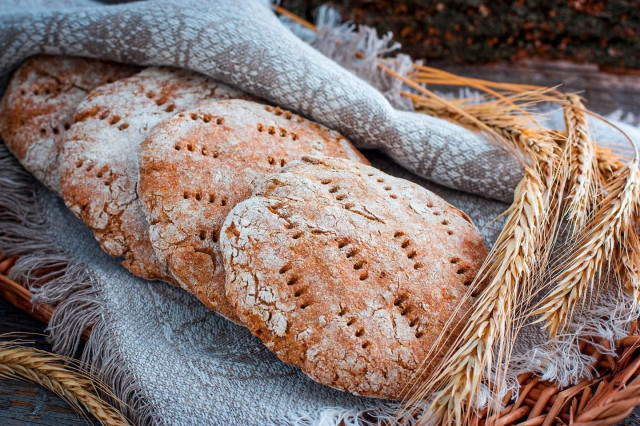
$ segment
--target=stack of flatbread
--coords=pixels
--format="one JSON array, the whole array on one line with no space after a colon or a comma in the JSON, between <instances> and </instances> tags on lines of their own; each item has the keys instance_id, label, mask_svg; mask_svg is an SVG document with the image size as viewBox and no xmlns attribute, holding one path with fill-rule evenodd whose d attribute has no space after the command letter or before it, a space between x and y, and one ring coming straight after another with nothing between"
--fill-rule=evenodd
<instances>
[{"instance_id":1,"label":"stack of flatbread","mask_svg":"<svg viewBox=\"0 0 640 426\"><path fill-rule=\"evenodd\" d=\"M410 381L429 372L420 368L451 317L463 318L474 299L464 297L487 252L482 237L466 215L426 189L370 167L365 157L337 132L206 77L183 70L155 67L143 69L86 59L39 56L29 59L15 72L1 103L0 133L7 146L27 170L65 200L66 205L91 229L104 251L123 260L122 265L139 277L171 283L194 295L209 308L236 323L245 325L285 362L296 365L314 380L332 387L371 397L402 399L411 393Z\"/></svg>"}]
</instances>

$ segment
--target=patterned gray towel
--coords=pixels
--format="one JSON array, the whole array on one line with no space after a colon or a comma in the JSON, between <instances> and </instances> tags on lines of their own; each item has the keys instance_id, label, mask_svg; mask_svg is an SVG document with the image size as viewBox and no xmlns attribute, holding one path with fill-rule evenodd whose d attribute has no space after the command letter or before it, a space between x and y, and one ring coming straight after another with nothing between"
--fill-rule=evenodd
<instances>
[{"instance_id":1,"label":"patterned gray towel","mask_svg":"<svg viewBox=\"0 0 640 426\"><path fill-rule=\"evenodd\" d=\"M114 259L102 252L89 229L66 208L62 200L34 180L0 144L0 252L21 257L11 273L14 280L29 281L29 272L46 266L61 265L65 268L58 278L34 290L36 302L51 303L60 301L49 328L56 352L72 353L77 346L80 333L89 325L94 326L83 356L115 387L117 394L132 406L127 412L137 423L194 424L274 424L290 423L338 425L342 419L348 424L356 423L364 411L373 410L383 416L393 412L393 405L351 395L314 383L296 368L282 363L245 329L208 310L193 297L179 288L160 282L149 282L133 276ZM364 152L375 166L395 175L409 178L435 191L466 211L480 227L502 212L505 204L450 190L418 178L395 165L378 152ZM494 222L484 229L487 240L494 239L500 225Z\"/></svg>"},{"instance_id":2,"label":"patterned gray towel","mask_svg":"<svg viewBox=\"0 0 640 426\"><path fill-rule=\"evenodd\" d=\"M0 0L0 75L9 71L27 57L37 53L84 56L142 65L172 65L197 71L311 118L339 131L360 147L381 149L402 165L428 179L446 186L498 199L509 201L521 174L515 160L479 135L443 120L411 112L394 109L382 94L357 76L341 67L298 38L281 23L265 1L255 0L231 1L145 1L98 7L93 2L77 0L78 7L55 8L56 2L42 0L43 8L28 0ZM64 0L66 6L74 0Z\"/></svg>"}]
</instances>

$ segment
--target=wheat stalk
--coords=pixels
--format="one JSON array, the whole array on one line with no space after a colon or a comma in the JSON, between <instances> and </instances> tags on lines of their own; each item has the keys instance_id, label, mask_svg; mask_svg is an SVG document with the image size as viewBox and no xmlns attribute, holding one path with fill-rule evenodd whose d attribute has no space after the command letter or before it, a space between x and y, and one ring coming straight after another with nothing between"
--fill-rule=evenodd
<instances>
[{"instance_id":1,"label":"wheat stalk","mask_svg":"<svg viewBox=\"0 0 640 426\"><path fill-rule=\"evenodd\" d=\"M575 230L583 229L591 212L596 204L598 191L598 176L599 171L596 156L595 144L590 135L585 109L579 97L575 95L567 95L567 103L564 107L564 117L567 130L567 139L565 153L569 159L569 173L567 185L568 192L566 196L567 208L566 217Z\"/></svg>"},{"instance_id":2,"label":"wheat stalk","mask_svg":"<svg viewBox=\"0 0 640 426\"><path fill-rule=\"evenodd\" d=\"M520 114L514 114L514 108L505 102L497 101L491 101L480 103L466 103L464 99L447 101L474 117L493 128L503 137L514 139L516 144L520 141L525 141L524 146L528 145L540 137L531 134L529 117ZM435 100L422 96L407 93L406 95L412 99L416 111L437 117L447 119L468 127L476 128L480 127L474 121L450 108L445 102ZM614 173L624 166L620 157L608 148L600 146L594 143L596 163L598 171L597 176L600 186L604 186L610 180ZM555 140L557 145L565 147L567 136L559 132L555 132L544 129L538 128L533 131L548 133L541 138L548 141L551 139ZM518 96L512 96L506 99L514 102L522 100L533 102L533 100L528 98L527 93L523 93ZM551 150L549 145L545 143L547 155ZM522 153L524 149L517 149Z\"/></svg>"},{"instance_id":3,"label":"wheat stalk","mask_svg":"<svg viewBox=\"0 0 640 426\"><path fill-rule=\"evenodd\" d=\"M446 355L436 377L421 387L413 398L417 401L426 396L440 383L445 383L421 420L437 421L445 423L466 421L470 416L469 405L475 400L485 372L490 374L493 366L502 364L508 356L511 333L510 329L519 298L528 292L529 280L536 261L535 257L540 232L544 222L544 198L545 186L541 177L535 169L526 167L524 177L516 189L514 204L510 207L507 221L483 269L476 278L476 284L488 280L486 286L476 303L473 311L463 331L454 344L459 349ZM497 347L498 359L494 360L494 352Z\"/></svg>"},{"instance_id":4,"label":"wheat stalk","mask_svg":"<svg viewBox=\"0 0 640 426\"><path fill-rule=\"evenodd\" d=\"M578 241L577 248L564 260L559 268L560 272L555 279L555 287L543 300L531 315L541 315L535 322L544 322L552 338L569 322L577 305L583 303L594 280L607 266L608 257L620 247L625 247L625 232L633 227L633 219L637 213L640 179L637 161L633 160L630 164L617 172L612 183L606 189L606 196L595 213L588 222Z\"/></svg>"},{"instance_id":5,"label":"wheat stalk","mask_svg":"<svg viewBox=\"0 0 640 426\"><path fill-rule=\"evenodd\" d=\"M471 104L462 104L441 99L434 101L424 97L420 97L412 96L416 110L430 115L449 119L463 125L481 129L488 128L501 138L500 142L507 142L506 148L516 151L538 163L546 163L558 155L559 150L549 132L539 126L530 126L536 122L531 116L527 116L517 113L518 109L515 105L515 101L525 99L525 95L519 95L503 100L496 100ZM482 123L483 127L479 127L478 123Z\"/></svg>"},{"instance_id":6,"label":"wheat stalk","mask_svg":"<svg viewBox=\"0 0 640 426\"><path fill-rule=\"evenodd\" d=\"M11 379L25 379L43 386L49 389L65 400L81 415L88 413L92 414L102 425L128 425L129 423L123 415L111 405L96 395L98 390L106 390L106 386L73 366L73 361L57 355L18 344L14 342L0 342L0 377Z\"/></svg>"},{"instance_id":7,"label":"wheat stalk","mask_svg":"<svg viewBox=\"0 0 640 426\"><path fill-rule=\"evenodd\" d=\"M418 390L417 398L426 398L439 382L445 384L427 411L426 418L447 422L467 422L485 373L484 382L498 390L512 344L508 341L515 335L518 327L514 324L519 309L529 312L530 292L523 287L543 284L546 262L552 249L558 222L564 212L576 230L588 223L596 234L578 245L577 254L564 265L569 275L582 267L574 264L583 260L582 280L561 282L537 314L546 314L550 333L553 337L566 324L577 303L585 298L591 282L604 266L605 257L615 249L620 253L619 275L626 288L638 301L640 290L640 241L632 224L637 212L633 204L638 195L637 165L634 161L625 173L620 158L609 150L597 147L589 134L586 117L587 112L577 96L569 96L565 102L556 101L564 106L568 134L546 130L528 121L529 117L512 104L529 99L524 91L518 96L509 96L477 104L469 104L464 100L454 102L454 108L441 99L431 99L427 96L410 95L417 110L480 129L489 128L505 142L539 167L546 186L546 195L541 197L545 219L535 237L541 244L532 249L536 255L529 266L537 262L535 274L532 269L519 278L520 293L518 303L507 297L508 290L499 286L488 295L506 306L502 312L486 301L476 303L466 332L453 344L459 349L454 353L448 352L438 369L439 375ZM605 187L604 198L597 213L589 220L598 201L599 187ZM492 263L506 268L510 259L495 259L490 255ZM507 227L503 229L502 237L518 231ZM597 234L598 229L606 234L608 228L612 236ZM530 97L532 103L537 98L535 94ZM444 81L447 76L437 76ZM494 90L484 90L491 95ZM494 355L503 359L493 360ZM460 79L451 79L456 84Z\"/></svg>"},{"instance_id":8,"label":"wheat stalk","mask_svg":"<svg viewBox=\"0 0 640 426\"><path fill-rule=\"evenodd\" d=\"M496 97L495 91L499 90L509 93L538 93L537 98L542 101L548 101L555 102L562 94L557 90L553 88L547 88L535 85L519 84L493 81L457 75L446 71L420 64L413 64L414 71L408 74L416 83L452 86L469 87L491 94ZM549 91L552 95L546 95Z\"/></svg>"},{"instance_id":9,"label":"wheat stalk","mask_svg":"<svg viewBox=\"0 0 640 426\"><path fill-rule=\"evenodd\" d=\"M445 383L424 415L426 419L447 423L468 421L482 382L493 374L491 386L494 391L501 388L516 332L519 310L527 306L536 278L534 269L543 268L551 251L560 214L568 164L561 156L565 138L541 127L529 116L525 116L514 106L516 101L528 101L527 94L520 94L509 98L469 104L458 101L454 109L445 102L413 98L417 110L452 120L464 125L479 128L474 122L479 121L500 137L496 140L510 150L515 150L531 162L525 162L525 176L516 190L514 204L510 207L508 219L487 261L489 266L477 276L476 283L488 280L489 284L475 305L464 331L451 347L459 349L447 353L438 368L436 376L420 387L414 397L414 402L426 397L439 386ZM466 114L458 114L457 109L462 109ZM489 407L492 411L497 408L495 404Z\"/></svg>"}]
</instances>

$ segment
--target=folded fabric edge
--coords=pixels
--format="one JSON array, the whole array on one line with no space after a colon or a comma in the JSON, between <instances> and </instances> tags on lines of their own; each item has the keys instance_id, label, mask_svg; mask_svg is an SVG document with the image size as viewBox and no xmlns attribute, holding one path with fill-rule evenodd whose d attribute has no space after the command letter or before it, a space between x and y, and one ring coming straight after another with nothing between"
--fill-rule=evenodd
<instances>
[{"instance_id":1,"label":"folded fabric edge","mask_svg":"<svg viewBox=\"0 0 640 426\"><path fill-rule=\"evenodd\" d=\"M318 31L314 32L285 16L280 16L281 22L293 33L299 38L327 57L364 80L380 91L393 107L400 110L415 111L410 99L401 95L402 90L412 91L412 89L405 87L401 80L392 76L379 66L379 59L386 58L385 67L398 74L407 77L414 63L413 59L405 54L398 54L393 57L386 57L390 53L399 50L402 45L393 39L393 34L389 32L380 36L375 28L364 25L358 25L348 22L343 22L339 12L326 4L322 4L317 10L316 26ZM415 61L416 64L422 64L422 61Z\"/></svg>"}]
</instances>

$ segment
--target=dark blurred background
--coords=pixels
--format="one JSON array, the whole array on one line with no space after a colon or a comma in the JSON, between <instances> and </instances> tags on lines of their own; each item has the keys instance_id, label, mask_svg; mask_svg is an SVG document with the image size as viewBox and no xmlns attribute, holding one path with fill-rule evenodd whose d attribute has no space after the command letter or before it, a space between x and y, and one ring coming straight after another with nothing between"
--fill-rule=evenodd
<instances>
[{"instance_id":1,"label":"dark blurred background","mask_svg":"<svg viewBox=\"0 0 640 426\"><path fill-rule=\"evenodd\" d=\"M404 52L416 59L427 59L429 63L474 64L529 58L548 59L561 59L596 64L605 69L640 69L640 0L570 0L566 1L538 0L497 1L463 0L442 1L426 0L393 1L387 0L334 0L327 3L341 12L344 20L374 26L380 32L393 31L396 40L402 43ZM282 0L282 6L313 22L315 9L327 0Z\"/></svg>"}]
</instances>

